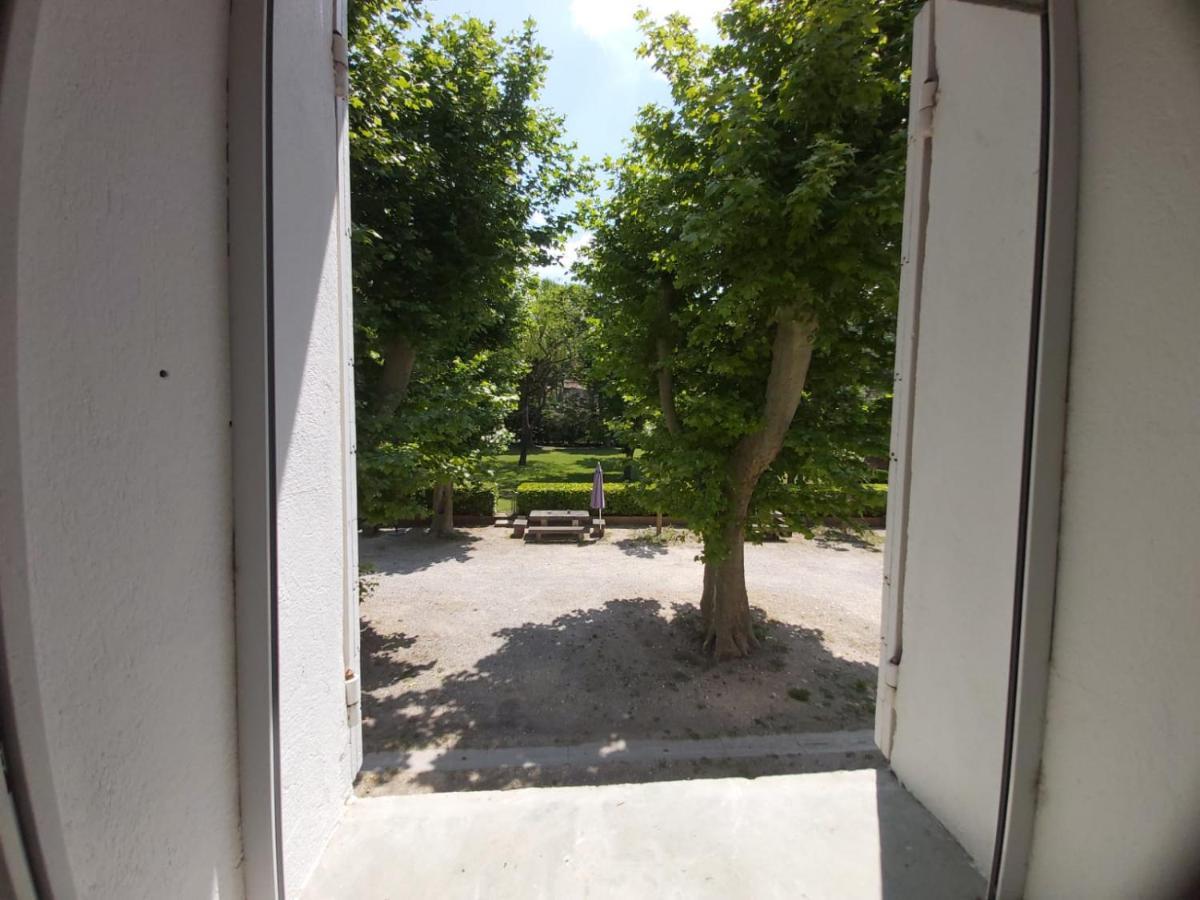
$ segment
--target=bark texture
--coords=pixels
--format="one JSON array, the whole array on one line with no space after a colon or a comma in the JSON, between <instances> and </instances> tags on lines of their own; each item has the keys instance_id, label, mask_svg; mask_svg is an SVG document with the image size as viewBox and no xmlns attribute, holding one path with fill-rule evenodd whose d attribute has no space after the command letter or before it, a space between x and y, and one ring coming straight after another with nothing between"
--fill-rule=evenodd
<instances>
[{"instance_id":1,"label":"bark texture","mask_svg":"<svg viewBox=\"0 0 1200 900\"><path fill-rule=\"evenodd\" d=\"M384 404L387 412L394 412L403 401L407 393L416 359L416 348L407 337L402 335L396 337L389 345L380 380L384 396Z\"/></svg>"},{"instance_id":2,"label":"bark texture","mask_svg":"<svg viewBox=\"0 0 1200 900\"><path fill-rule=\"evenodd\" d=\"M532 443L532 430L530 416L530 402L527 394L523 394L521 401L521 426L519 466L526 466L529 449Z\"/></svg>"},{"instance_id":3,"label":"bark texture","mask_svg":"<svg viewBox=\"0 0 1200 900\"><path fill-rule=\"evenodd\" d=\"M676 407L671 355L670 324L670 314L676 302L676 289L670 276L663 275L660 280L660 309L662 321L659 326L659 335L655 341L659 400L665 426L670 434L679 436L684 431Z\"/></svg>"},{"instance_id":4,"label":"bark texture","mask_svg":"<svg viewBox=\"0 0 1200 900\"><path fill-rule=\"evenodd\" d=\"M726 496L729 517L714 548L713 559L705 564L704 583L701 605L705 642L719 659L744 656L756 646L745 583L744 560L745 528L756 483L779 453L802 397L811 358L816 322L793 308L779 311L760 427L742 438L735 447L728 464Z\"/></svg>"},{"instance_id":5,"label":"bark texture","mask_svg":"<svg viewBox=\"0 0 1200 900\"><path fill-rule=\"evenodd\" d=\"M442 483L435 486L433 497L433 507L432 530L434 535L440 537L447 537L452 535L454 531L453 510L453 483Z\"/></svg>"}]
</instances>

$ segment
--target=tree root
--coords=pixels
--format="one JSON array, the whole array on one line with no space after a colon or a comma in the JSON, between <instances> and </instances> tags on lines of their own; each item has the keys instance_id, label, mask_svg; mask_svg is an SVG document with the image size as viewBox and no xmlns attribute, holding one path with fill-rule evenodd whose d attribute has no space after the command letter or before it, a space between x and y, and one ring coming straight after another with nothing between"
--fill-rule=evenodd
<instances>
[{"instance_id":1,"label":"tree root","mask_svg":"<svg viewBox=\"0 0 1200 900\"><path fill-rule=\"evenodd\" d=\"M736 628L725 640L719 640L715 626L709 626L705 633L702 648L705 652L712 652L714 658L720 661L746 657L759 648L760 643L751 630L746 632Z\"/></svg>"}]
</instances>

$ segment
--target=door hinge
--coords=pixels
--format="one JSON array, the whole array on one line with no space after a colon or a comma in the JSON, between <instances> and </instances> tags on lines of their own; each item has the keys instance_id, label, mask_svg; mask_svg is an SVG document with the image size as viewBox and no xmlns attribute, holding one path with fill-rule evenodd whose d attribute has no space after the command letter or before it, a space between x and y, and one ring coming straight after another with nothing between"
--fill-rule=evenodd
<instances>
[{"instance_id":1,"label":"door hinge","mask_svg":"<svg viewBox=\"0 0 1200 900\"><path fill-rule=\"evenodd\" d=\"M883 666L883 679L885 684L889 687L894 689L898 687L899 662L889 661Z\"/></svg>"},{"instance_id":2,"label":"door hinge","mask_svg":"<svg viewBox=\"0 0 1200 900\"><path fill-rule=\"evenodd\" d=\"M332 42L332 53L334 76L335 96L340 99L347 99L349 86L348 71L348 46L346 38L342 34L334 32Z\"/></svg>"},{"instance_id":3,"label":"door hinge","mask_svg":"<svg viewBox=\"0 0 1200 900\"><path fill-rule=\"evenodd\" d=\"M922 138L928 138L932 136L933 124L933 111L937 102L937 94L939 82L935 77L923 82L920 89L917 129L917 134Z\"/></svg>"}]
</instances>

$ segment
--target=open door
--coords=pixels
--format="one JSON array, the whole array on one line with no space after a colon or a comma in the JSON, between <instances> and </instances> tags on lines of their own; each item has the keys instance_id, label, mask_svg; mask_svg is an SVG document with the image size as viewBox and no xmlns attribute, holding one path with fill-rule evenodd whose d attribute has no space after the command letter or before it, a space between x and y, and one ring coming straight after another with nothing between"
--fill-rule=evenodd
<instances>
[{"instance_id":1,"label":"open door","mask_svg":"<svg viewBox=\"0 0 1200 900\"><path fill-rule=\"evenodd\" d=\"M1074 201L1074 20L1072 3L930 1L915 25L901 292L898 331L876 740L907 787L949 827L983 871L991 871L994 896L1002 848L1015 860L1005 893L1017 897L1024 872L1019 839L1006 843L1011 813L1031 822L1054 578L1070 300Z\"/></svg>"}]
</instances>

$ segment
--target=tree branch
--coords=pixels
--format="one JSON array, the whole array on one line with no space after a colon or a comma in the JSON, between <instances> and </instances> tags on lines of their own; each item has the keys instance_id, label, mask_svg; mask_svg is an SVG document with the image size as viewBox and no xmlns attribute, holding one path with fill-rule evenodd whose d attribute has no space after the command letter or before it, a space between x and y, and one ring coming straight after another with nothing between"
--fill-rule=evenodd
<instances>
[{"instance_id":1,"label":"tree branch","mask_svg":"<svg viewBox=\"0 0 1200 900\"><path fill-rule=\"evenodd\" d=\"M384 396L381 405L387 413L394 413L406 396L409 387L416 358L416 349L405 335L398 335L388 346L380 381Z\"/></svg>"},{"instance_id":2,"label":"tree branch","mask_svg":"<svg viewBox=\"0 0 1200 900\"><path fill-rule=\"evenodd\" d=\"M813 341L817 328L817 321L812 315L803 313L796 307L780 309L777 315L777 328L772 348L771 368L768 377L762 417L762 427L742 439L735 450L732 461L735 480L740 485L747 483L751 489L758 478L778 455L802 397L813 352Z\"/></svg>"},{"instance_id":3,"label":"tree branch","mask_svg":"<svg viewBox=\"0 0 1200 900\"><path fill-rule=\"evenodd\" d=\"M671 360L671 347L667 335L670 322L670 314L676 302L677 294L673 281L669 275L663 273L660 277L660 307L662 320L656 340L657 378L660 406L663 414L665 426L670 434L677 436L683 434L683 427L676 408Z\"/></svg>"}]
</instances>

